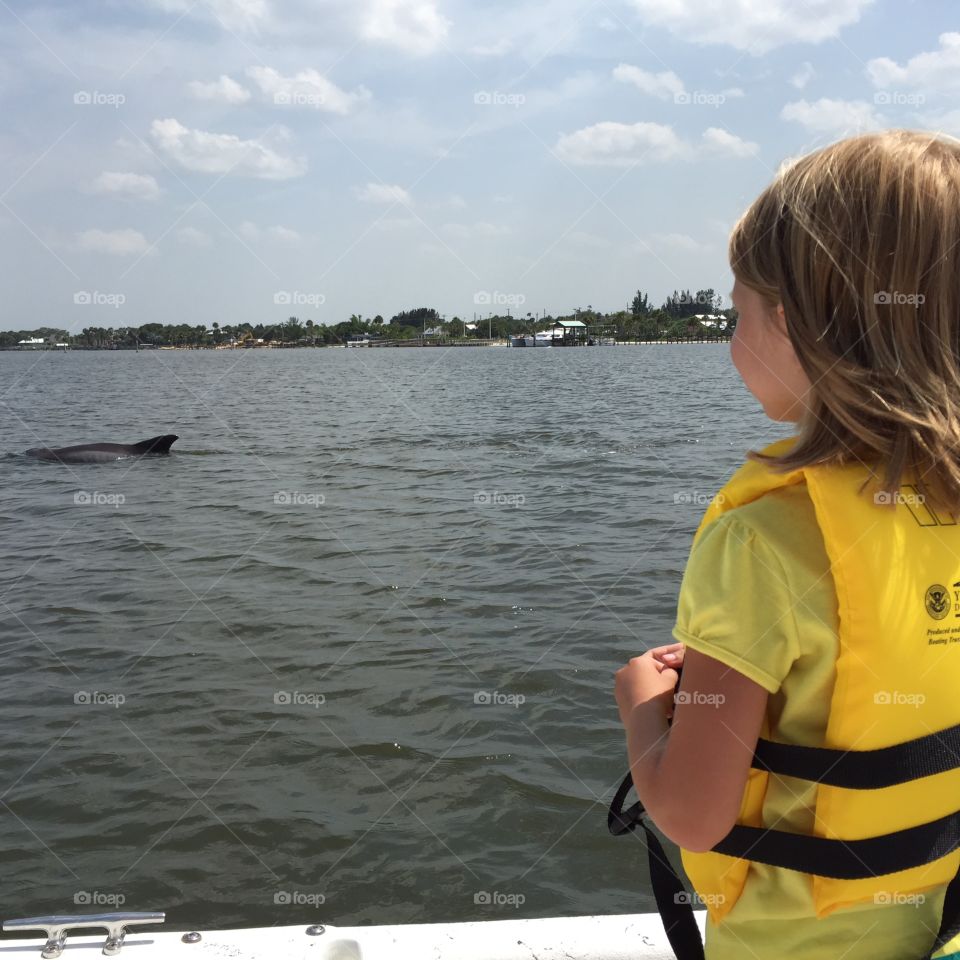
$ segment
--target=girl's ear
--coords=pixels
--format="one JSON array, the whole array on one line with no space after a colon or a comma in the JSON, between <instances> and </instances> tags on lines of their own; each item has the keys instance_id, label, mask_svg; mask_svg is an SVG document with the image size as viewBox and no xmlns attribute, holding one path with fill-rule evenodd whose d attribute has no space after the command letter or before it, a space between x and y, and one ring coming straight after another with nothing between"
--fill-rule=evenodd
<instances>
[{"instance_id":1,"label":"girl's ear","mask_svg":"<svg viewBox=\"0 0 960 960\"><path fill-rule=\"evenodd\" d=\"M775 310L775 321L781 333L787 336L787 329L785 313L782 303L777 303Z\"/></svg>"}]
</instances>

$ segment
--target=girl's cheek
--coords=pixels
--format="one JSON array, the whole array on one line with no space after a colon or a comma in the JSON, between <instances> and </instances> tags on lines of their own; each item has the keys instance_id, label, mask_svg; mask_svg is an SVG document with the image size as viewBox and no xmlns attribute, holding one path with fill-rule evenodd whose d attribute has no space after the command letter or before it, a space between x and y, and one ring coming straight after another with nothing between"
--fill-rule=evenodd
<instances>
[{"instance_id":1,"label":"girl's cheek","mask_svg":"<svg viewBox=\"0 0 960 960\"><path fill-rule=\"evenodd\" d=\"M742 342L742 334L738 326L731 339L730 351L731 355L731 360L743 380L748 383L748 372L745 353Z\"/></svg>"}]
</instances>

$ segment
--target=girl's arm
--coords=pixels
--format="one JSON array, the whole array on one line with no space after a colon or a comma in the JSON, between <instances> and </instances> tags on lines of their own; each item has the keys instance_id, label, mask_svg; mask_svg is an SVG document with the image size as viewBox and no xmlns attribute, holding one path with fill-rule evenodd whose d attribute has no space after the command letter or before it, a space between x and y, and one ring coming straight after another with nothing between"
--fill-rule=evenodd
<instances>
[{"instance_id":1,"label":"girl's arm","mask_svg":"<svg viewBox=\"0 0 960 960\"><path fill-rule=\"evenodd\" d=\"M717 660L675 644L658 648L632 660L616 674L616 696L627 735L628 758L636 792L655 824L678 845L690 851L708 851L727 834L737 820L750 765L764 719L768 691ZM682 684L676 689L677 667L683 666ZM672 726L666 722L672 712Z\"/></svg>"}]
</instances>

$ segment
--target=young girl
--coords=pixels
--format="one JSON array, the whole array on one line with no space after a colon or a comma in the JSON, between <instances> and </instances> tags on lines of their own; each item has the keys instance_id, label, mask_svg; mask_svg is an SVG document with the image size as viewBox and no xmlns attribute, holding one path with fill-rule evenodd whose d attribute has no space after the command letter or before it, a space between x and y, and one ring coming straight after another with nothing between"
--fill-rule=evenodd
<instances>
[{"instance_id":1,"label":"young girl","mask_svg":"<svg viewBox=\"0 0 960 960\"><path fill-rule=\"evenodd\" d=\"M960 360L960 141L927 133L897 130L846 139L801 159L780 172L733 228L729 249L738 319L731 356L742 380L772 420L797 423L796 436L751 454L713 501L696 535L680 591L674 643L633 658L615 676L634 786L651 819L682 851L685 870L708 914L707 960L854 958L913 960L928 956L941 928L959 912L946 890L960 862L960 596ZM935 955L960 958L960 938L942 933Z\"/></svg>"}]
</instances>

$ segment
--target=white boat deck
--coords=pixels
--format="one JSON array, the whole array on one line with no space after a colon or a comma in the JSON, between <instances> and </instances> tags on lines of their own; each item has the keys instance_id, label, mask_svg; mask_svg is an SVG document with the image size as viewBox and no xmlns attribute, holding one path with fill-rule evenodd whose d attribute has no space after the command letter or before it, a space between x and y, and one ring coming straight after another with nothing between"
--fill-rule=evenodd
<instances>
[{"instance_id":1,"label":"white boat deck","mask_svg":"<svg viewBox=\"0 0 960 960\"><path fill-rule=\"evenodd\" d=\"M163 925L131 928L117 956L131 960L176 960L218 958L237 960L411 960L639 960L674 960L657 914L624 915L353 927L323 925L322 932L309 935L310 921L294 926L201 931L197 942L184 942L184 931L163 931ZM100 956L106 935L78 935L68 937L61 957L76 960ZM39 958L46 938L40 933L33 937L0 941L0 958ZM698 910L697 917L702 931L706 914Z\"/></svg>"}]
</instances>

